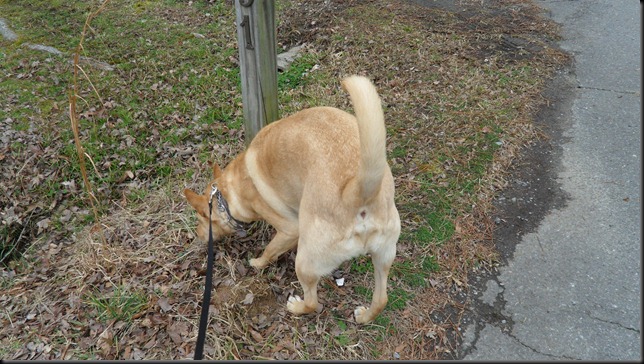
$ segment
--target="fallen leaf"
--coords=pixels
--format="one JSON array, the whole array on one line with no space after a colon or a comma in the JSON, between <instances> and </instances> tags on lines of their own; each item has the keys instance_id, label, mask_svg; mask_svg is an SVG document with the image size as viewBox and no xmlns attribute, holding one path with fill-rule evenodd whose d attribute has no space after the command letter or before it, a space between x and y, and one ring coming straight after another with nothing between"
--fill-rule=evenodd
<instances>
[{"instance_id":1,"label":"fallen leaf","mask_svg":"<svg viewBox=\"0 0 644 364\"><path fill-rule=\"evenodd\" d=\"M100 349L104 356L108 356L111 352L113 347L113 333L111 329L112 328L107 328L100 334L97 341L97 345Z\"/></svg>"},{"instance_id":2,"label":"fallen leaf","mask_svg":"<svg viewBox=\"0 0 644 364\"><path fill-rule=\"evenodd\" d=\"M132 350L131 346L126 346L122 355L123 358L126 359L131 359L131 352Z\"/></svg>"},{"instance_id":3,"label":"fallen leaf","mask_svg":"<svg viewBox=\"0 0 644 364\"><path fill-rule=\"evenodd\" d=\"M144 349L149 349L157 345L157 340L153 338L154 339L149 340L144 346Z\"/></svg>"},{"instance_id":4,"label":"fallen leaf","mask_svg":"<svg viewBox=\"0 0 644 364\"><path fill-rule=\"evenodd\" d=\"M121 183L129 179L131 180L134 179L134 174L132 171L128 170L124 172L124 173L121 177L117 182L117 183Z\"/></svg>"},{"instance_id":5,"label":"fallen leaf","mask_svg":"<svg viewBox=\"0 0 644 364\"><path fill-rule=\"evenodd\" d=\"M402 342L404 343L402 343L397 346L396 345L395 351L400 353L401 352L403 351L406 345L406 343Z\"/></svg>"},{"instance_id":6,"label":"fallen leaf","mask_svg":"<svg viewBox=\"0 0 644 364\"><path fill-rule=\"evenodd\" d=\"M60 219L59 219L61 223L69 222L72 216L72 212L70 210L66 209L62 211Z\"/></svg>"},{"instance_id":7,"label":"fallen leaf","mask_svg":"<svg viewBox=\"0 0 644 364\"><path fill-rule=\"evenodd\" d=\"M141 350L137 348L134 348L132 358L134 360L141 360L145 358L145 353Z\"/></svg>"},{"instance_id":8,"label":"fallen leaf","mask_svg":"<svg viewBox=\"0 0 644 364\"><path fill-rule=\"evenodd\" d=\"M245 298L242 302L242 304L247 305L253 304L252 303L254 299L254 295L251 291L251 293L248 293Z\"/></svg>"},{"instance_id":9,"label":"fallen leaf","mask_svg":"<svg viewBox=\"0 0 644 364\"><path fill-rule=\"evenodd\" d=\"M170 305L167 299L167 298L163 297L165 298L160 298L157 302L158 305L164 313L171 310L172 309L172 305Z\"/></svg>"},{"instance_id":10,"label":"fallen leaf","mask_svg":"<svg viewBox=\"0 0 644 364\"><path fill-rule=\"evenodd\" d=\"M168 328L168 334L174 343L178 345L182 343L183 341L179 332L174 326L172 326Z\"/></svg>"},{"instance_id":11,"label":"fallen leaf","mask_svg":"<svg viewBox=\"0 0 644 364\"><path fill-rule=\"evenodd\" d=\"M259 332L256 331L251 329L250 332L253 339L259 343L263 341L264 340L262 336Z\"/></svg>"}]
</instances>

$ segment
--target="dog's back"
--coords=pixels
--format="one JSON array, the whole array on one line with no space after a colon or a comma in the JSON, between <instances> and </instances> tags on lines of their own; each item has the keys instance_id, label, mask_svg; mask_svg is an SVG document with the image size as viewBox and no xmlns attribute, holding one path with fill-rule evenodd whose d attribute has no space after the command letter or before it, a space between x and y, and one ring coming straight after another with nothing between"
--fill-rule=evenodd
<instances>
[{"instance_id":1,"label":"dog's back","mask_svg":"<svg viewBox=\"0 0 644 364\"><path fill-rule=\"evenodd\" d=\"M353 76L343 80L342 84L351 97L356 116L333 107L316 107L304 110L264 127L252 142L246 156L247 165L251 178L257 183L271 186L272 192L282 196L292 208L299 206L304 190L310 185L316 191L311 191L314 195L320 193L333 198L320 200L335 203L339 200L351 200L351 204L362 204L378 193L385 171L388 170L385 145L386 138L384 120L379 97L372 83L364 77Z\"/></svg>"}]
</instances>

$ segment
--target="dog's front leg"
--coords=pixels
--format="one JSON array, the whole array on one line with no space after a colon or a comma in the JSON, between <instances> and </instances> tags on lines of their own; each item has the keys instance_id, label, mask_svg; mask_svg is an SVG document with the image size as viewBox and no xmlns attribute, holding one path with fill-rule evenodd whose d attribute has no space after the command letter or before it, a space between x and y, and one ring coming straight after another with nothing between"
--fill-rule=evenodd
<instances>
[{"instance_id":1,"label":"dog's front leg","mask_svg":"<svg viewBox=\"0 0 644 364\"><path fill-rule=\"evenodd\" d=\"M275 236L267 246L262 254L259 258L251 259L249 263L252 266L258 269L263 269L270 263L274 261L283 253L293 248L297 245L298 237L281 232L278 231Z\"/></svg>"}]
</instances>

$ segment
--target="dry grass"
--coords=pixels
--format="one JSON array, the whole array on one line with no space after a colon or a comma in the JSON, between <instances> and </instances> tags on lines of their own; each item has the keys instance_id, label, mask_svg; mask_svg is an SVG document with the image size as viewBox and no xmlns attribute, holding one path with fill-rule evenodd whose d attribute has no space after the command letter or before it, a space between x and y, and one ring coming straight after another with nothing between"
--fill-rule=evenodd
<instances>
[{"instance_id":1,"label":"dry grass","mask_svg":"<svg viewBox=\"0 0 644 364\"><path fill-rule=\"evenodd\" d=\"M305 58L318 65L301 78L303 84L280 92L282 116L311 105L331 105L350 110L349 101L338 85L342 75L365 74L375 81L383 100L388 130L388 153L396 181L396 198L404 225L396 262L400 272L391 276L390 305L373 325L357 326L350 317L355 307L366 302L373 275L363 258L342 265L347 284L338 288L330 277L322 281L319 294L325 307L320 314L294 318L284 310L288 294L300 294L293 266L294 253L287 254L262 272L253 271L247 264L271 238L274 230L260 222L252 227L248 238L223 240L216 248L214 283L205 359L392 359L395 352L401 359L429 359L450 358L458 342L460 319L467 301L467 281L472 272L489 269L497 263L497 254L492 243L491 198L506 185L505 170L539 134L530 119L543 101L539 95L552 71L567 59L549 44L557 30L522 0L500 1L481 9L479 0L458 2L467 12L459 15L440 9L427 9L397 1L356 1L330 2L313 0L284 3L280 11L279 42L285 46L306 42ZM194 349L202 290L206 246L194 243L194 217L180 193L184 187L202 189L210 173L197 157L176 162L175 173L139 199L113 198L102 200L104 212L97 225L85 225L63 240L35 239L21 262L2 272L2 357L18 359L50 358L69 359L189 359ZM208 157L225 164L243 148L240 132L213 125L234 138L201 145ZM103 304L122 303L117 309L126 315L110 319ZM411 273L422 272L422 284L412 283L402 267ZM433 258L439 270L429 274L423 258Z\"/></svg>"}]
</instances>

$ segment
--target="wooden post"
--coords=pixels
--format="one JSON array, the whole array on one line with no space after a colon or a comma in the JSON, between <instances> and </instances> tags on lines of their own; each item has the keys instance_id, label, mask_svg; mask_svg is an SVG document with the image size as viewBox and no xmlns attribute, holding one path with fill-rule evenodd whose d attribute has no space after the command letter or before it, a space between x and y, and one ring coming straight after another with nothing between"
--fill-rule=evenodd
<instances>
[{"instance_id":1,"label":"wooden post","mask_svg":"<svg viewBox=\"0 0 644 364\"><path fill-rule=\"evenodd\" d=\"M237 33L239 47L243 110L245 121L245 140L247 147L262 127L278 118L277 89L277 64L275 32L275 19L274 0L234 0L236 11Z\"/></svg>"}]
</instances>

